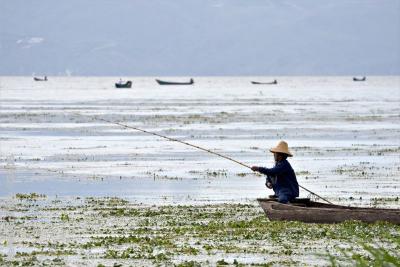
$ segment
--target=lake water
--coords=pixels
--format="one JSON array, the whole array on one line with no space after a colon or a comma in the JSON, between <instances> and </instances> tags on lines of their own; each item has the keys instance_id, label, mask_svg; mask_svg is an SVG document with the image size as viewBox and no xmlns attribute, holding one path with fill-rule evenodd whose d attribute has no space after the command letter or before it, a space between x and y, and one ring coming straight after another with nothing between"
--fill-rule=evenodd
<instances>
[{"instance_id":1,"label":"lake water","mask_svg":"<svg viewBox=\"0 0 400 267\"><path fill-rule=\"evenodd\" d=\"M246 202L273 193L265 189L263 177L252 173L249 169L227 160L184 145L99 120L103 118L182 140L223 154L249 165L273 166L273 156L267 150L282 139L287 141L295 155L290 160L301 185L335 202L363 205L376 204L376 197L389 200L385 205L398 207L400 202L390 201L400 194L400 77L368 77L366 82L353 82L351 77L197 77L193 86L159 86L152 77L132 77L132 89L115 89L114 84L120 77L50 77L48 82L34 82L32 77L0 77L0 196L6 198L18 193L36 192L52 196L117 196L145 203L163 203ZM276 78L278 85L251 85L250 80L270 81ZM182 77L170 77L166 80L187 81ZM300 196L307 196L308 192L302 191Z\"/></svg>"}]
</instances>

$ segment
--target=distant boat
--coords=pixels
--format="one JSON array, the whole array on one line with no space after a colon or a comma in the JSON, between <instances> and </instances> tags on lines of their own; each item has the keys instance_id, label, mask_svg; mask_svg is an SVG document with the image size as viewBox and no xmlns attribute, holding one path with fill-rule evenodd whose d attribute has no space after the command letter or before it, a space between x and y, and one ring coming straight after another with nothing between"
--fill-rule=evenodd
<instances>
[{"instance_id":1,"label":"distant boat","mask_svg":"<svg viewBox=\"0 0 400 267\"><path fill-rule=\"evenodd\" d=\"M117 83L115 83L115 87L118 88L131 88L132 84L132 82L130 81L125 82L125 83L121 81Z\"/></svg>"},{"instance_id":2,"label":"distant boat","mask_svg":"<svg viewBox=\"0 0 400 267\"><path fill-rule=\"evenodd\" d=\"M174 82L164 81L156 79L157 83L160 85L190 85L194 84L194 80L192 79L191 78L189 82Z\"/></svg>"},{"instance_id":3,"label":"distant boat","mask_svg":"<svg viewBox=\"0 0 400 267\"><path fill-rule=\"evenodd\" d=\"M251 81L252 84L259 85L269 85L278 84L277 80L275 80L271 82L261 82Z\"/></svg>"},{"instance_id":4,"label":"distant boat","mask_svg":"<svg viewBox=\"0 0 400 267\"><path fill-rule=\"evenodd\" d=\"M33 78L35 82L36 81L47 81L48 80L46 75L45 77L44 75L44 78L40 78L36 77Z\"/></svg>"},{"instance_id":5,"label":"distant boat","mask_svg":"<svg viewBox=\"0 0 400 267\"><path fill-rule=\"evenodd\" d=\"M353 81L366 81L366 77L365 76L361 78L353 77Z\"/></svg>"}]
</instances>

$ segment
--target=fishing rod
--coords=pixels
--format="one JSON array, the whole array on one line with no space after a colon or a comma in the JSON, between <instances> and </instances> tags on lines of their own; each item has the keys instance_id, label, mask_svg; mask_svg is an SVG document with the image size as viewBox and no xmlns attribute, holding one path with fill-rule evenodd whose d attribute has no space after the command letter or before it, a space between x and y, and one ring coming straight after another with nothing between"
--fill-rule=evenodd
<instances>
[{"instance_id":1,"label":"fishing rod","mask_svg":"<svg viewBox=\"0 0 400 267\"><path fill-rule=\"evenodd\" d=\"M121 128L131 129L152 135L166 139L170 141L176 142L207 152L226 159L236 163L245 167L251 170L251 167L248 165L232 158L224 155L205 148L177 139L166 136L153 132L145 130L132 126L131 126L118 122L111 121L106 119L95 116L93 116L94 119L100 121L106 122L108 123L117 125L123 127ZM313 195L325 201L330 204L334 204L333 203L317 194L306 188L300 185L299 186L299 187ZM82 117L83 117L83 115L75 112L74 114L78 115Z\"/></svg>"}]
</instances>

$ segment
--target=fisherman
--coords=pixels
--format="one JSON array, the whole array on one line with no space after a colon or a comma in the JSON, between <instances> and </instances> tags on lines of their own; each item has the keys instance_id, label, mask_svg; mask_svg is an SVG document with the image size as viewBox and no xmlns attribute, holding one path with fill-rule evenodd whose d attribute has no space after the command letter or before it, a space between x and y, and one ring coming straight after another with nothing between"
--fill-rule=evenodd
<instances>
[{"instance_id":1,"label":"fisherman","mask_svg":"<svg viewBox=\"0 0 400 267\"><path fill-rule=\"evenodd\" d=\"M261 173L267 175L266 184L266 188L273 189L275 194L271 197L277 198L280 203L287 203L293 200L299 196L299 186L296 177L295 173L290 164L287 160L287 157L292 157L292 154L289 150L288 145L285 141L280 141L276 147L269 149L274 154L275 166L272 168L268 168L253 166L250 168L253 170Z\"/></svg>"}]
</instances>

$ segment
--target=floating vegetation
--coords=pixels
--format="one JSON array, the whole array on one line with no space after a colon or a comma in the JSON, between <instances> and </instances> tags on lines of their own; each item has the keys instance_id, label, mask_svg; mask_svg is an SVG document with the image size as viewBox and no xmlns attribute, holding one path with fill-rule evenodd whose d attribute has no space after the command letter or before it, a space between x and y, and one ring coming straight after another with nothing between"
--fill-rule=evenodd
<instances>
[{"instance_id":1,"label":"floating vegetation","mask_svg":"<svg viewBox=\"0 0 400 267\"><path fill-rule=\"evenodd\" d=\"M129 203L127 200L121 198L115 197L107 197L101 198L87 197L85 200L86 203L90 205L108 206L112 206L125 205Z\"/></svg>"},{"instance_id":2,"label":"floating vegetation","mask_svg":"<svg viewBox=\"0 0 400 267\"><path fill-rule=\"evenodd\" d=\"M18 199L23 200L34 200L46 198L46 195L42 194L34 193L26 194L18 193L14 196Z\"/></svg>"},{"instance_id":3,"label":"floating vegetation","mask_svg":"<svg viewBox=\"0 0 400 267\"><path fill-rule=\"evenodd\" d=\"M397 239L397 245L393 248L388 248L375 245L371 245L364 243L359 244L358 247L362 247L358 251L353 248L338 248L339 255L333 255L328 252L328 256L331 266L340 266L344 263L354 266L366 267L371 266L400 266L400 255L399 251L400 245L400 241Z\"/></svg>"},{"instance_id":4,"label":"floating vegetation","mask_svg":"<svg viewBox=\"0 0 400 267\"><path fill-rule=\"evenodd\" d=\"M181 205L168 205L154 206L132 203L120 198L112 197L98 198L90 197L85 199L76 198L72 201L60 200L56 202L45 199L38 205L33 205L28 201L16 201L9 208L21 208L14 220L0 221L0 234L3 238L0 249L12 246L16 248L16 255L0 255L0 264L5 265L86 265L95 262L97 266L124 265L174 265L178 266L231 265L239 266L246 265L263 266L280 265L326 265L331 261L326 258L326 249L331 254L337 253L337 247L354 247L355 252L360 253L361 245L353 246L358 242L369 244L379 243L383 248L399 247L396 242L400 239L400 226L384 223L369 224L357 222L346 222L338 224L308 224L297 222L270 222L256 203L244 204ZM9 238L7 227L12 231L17 238ZM37 218L33 221L27 215L34 212ZM268 261L264 256L269 254Z\"/></svg>"},{"instance_id":5,"label":"floating vegetation","mask_svg":"<svg viewBox=\"0 0 400 267\"><path fill-rule=\"evenodd\" d=\"M368 155L371 156L381 156L393 154L399 154L400 152L400 147L395 147L397 148L387 148L376 150L372 150L368 152Z\"/></svg>"},{"instance_id":6,"label":"floating vegetation","mask_svg":"<svg viewBox=\"0 0 400 267\"><path fill-rule=\"evenodd\" d=\"M308 171L297 171L296 174L296 176L299 176L310 175L312 174Z\"/></svg>"},{"instance_id":7,"label":"floating vegetation","mask_svg":"<svg viewBox=\"0 0 400 267\"><path fill-rule=\"evenodd\" d=\"M60 217L61 220L64 221L69 221L69 218L68 214L66 214L62 213Z\"/></svg>"},{"instance_id":8,"label":"floating vegetation","mask_svg":"<svg viewBox=\"0 0 400 267\"><path fill-rule=\"evenodd\" d=\"M376 198L371 198L372 206L377 206L382 204L386 204L392 202L399 202L399 197L397 196L395 197L388 197L382 198L374 197Z\"/></svg>"},{"instance_id":9,"label":"floating vegetation","mask_svg":"<svg viewBox=\"0 0 400 267\"><path fill-rule=\"evenodd\" d=\"M227 170L223 170L225 169L221 170L207 170L205 171L205 175L208 177L227 177Z\"/></svg>"},{"instance_id":10,"label":"floating vegetation","mask_svg":"<svg viewBox=\"0 0 400 267\"><path fill-rule=\"evenodd\" d=\"M349 176L355 178L367 178L378 177L379 175L383 175L388 176L390 168L386 167L381 167L373 165L368 162L361 162L358 164L351 164L349 165L345 164L334 169L333 172L340 175L344 175Z\"/></svg>"},{"instance_id":11,"label":"floating vegetation","mask_svg":"<svg viewBox=\"0 0 400 267\"><path fill-rule=\"evenodd\" d=\"M375 201L384 202L388 202L393 201L397 202L399 201L399 197L397 196L398 197L394 197L378 198L372 198L371 200L375 202Z\"/></svg>"}]
</instances>

